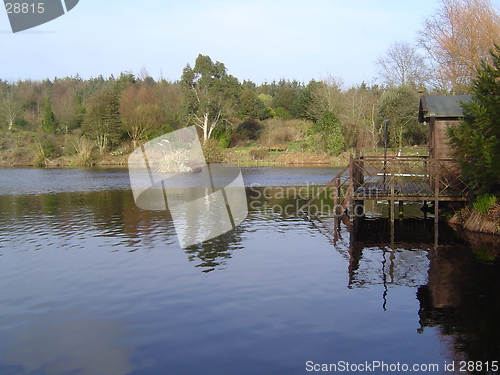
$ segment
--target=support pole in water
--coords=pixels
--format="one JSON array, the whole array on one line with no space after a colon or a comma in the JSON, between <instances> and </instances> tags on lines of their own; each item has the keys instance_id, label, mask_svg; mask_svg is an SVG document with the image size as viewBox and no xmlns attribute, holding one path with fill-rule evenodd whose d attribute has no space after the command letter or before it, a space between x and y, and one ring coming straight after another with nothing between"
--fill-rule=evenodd
<instances>
[{"instance_id":1,"label":"support pole in water","mask_svg":"<svg viewBox=\"0 0 500 375\"><path fill-rule=\"evenodd\" d=\"M434 163L435 175L434 198L435 202L434 207L434 216L435 214L434 220L436 225L438 224L439 220L439 213L438 209L439 203L439 195L440 175L440 166L438 165L439 161L435 159L434 158Z\"/></svg>"},{"instance_id":2,"label":"support pole in water","mask_svg":"<svg viewBox=\"0 0 500 375\"><path fill-rule=\"evenodd\" d=\"M389 120L385 120L384 141L384 174L383 181L384 185L386 181L386 173L387 155L388 137L388 132Z\"/></svg>"},{"instance_id":3,"label":"support pole in water","mask_svg":"<svg viewBox=\"0 0 500 375\"><path fill-rule=\"evenodd\" d=\"M394 245L395 223L395 178L394 173L391 174L390 191L390 217L391 239L391 249L394 249Z\"/></svg>"}]
</instances>

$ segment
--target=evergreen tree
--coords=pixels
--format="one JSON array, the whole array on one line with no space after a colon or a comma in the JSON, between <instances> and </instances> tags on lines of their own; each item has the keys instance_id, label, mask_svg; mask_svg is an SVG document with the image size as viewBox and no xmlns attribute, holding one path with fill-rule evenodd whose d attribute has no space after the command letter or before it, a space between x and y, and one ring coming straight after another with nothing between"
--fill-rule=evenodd
<instances>
[{"instance_id":1,"label":"evergreen tree","mask_svg":"<svg viewBox=\"0 0 500 375\"><path fill-rule=\"evenodd\" d=\"M242 87L238 81L234 76L228 74L226 68L223 63L217 61L213 62L210 57L200 54L196 60L194 69L189 64L184 68L181 80L181 86L184 96L184 112L189 121L202 129L204 143L210 138L215 128L227 118L229 114L238 102Z\"/></svg>"},{"instance_id":2,"label":"evergreen tree","mask_svg":"<svg viewBox=\"0 0 500 375\"><path fill-rule=\"evenodd\" d=\"M105 89L96 93L88 104L86 110L83 125L84 134L96 141L101 155L110 146L116 144L123 131L122 125L120 120L119 105L119 101L115 93L112 89Z\"/></svg>"},{"instance_id":3,"label":"evergreen tree","mask_svg":"<svg viewBox=\"0 0 500 375\"><path fill-rule=\"evenodd\" d=\"M54 113L53 113L49 99L46 96L45 100L43 112L42 123L42 129L45 133L54 134L56 130L56 125L54 117Z\"/></svg>"},{"instance_id":4,"label":"evergreen tree","mask_svg":"<svg viewBox=\"0 0 500 375\"><path fill-rule=\"evenodd\" d=\"M449 127L448 132L451 144L454 148L454 155L458 160L462 170L462 174L467 183L479 194L500 191L500 47L496 46L491 53L492 59L490 64L483 60L477 76L473 81L472 98L471 102L462 105L464 112L464 118L457 127Z\"/></svg>"}]
</instances>

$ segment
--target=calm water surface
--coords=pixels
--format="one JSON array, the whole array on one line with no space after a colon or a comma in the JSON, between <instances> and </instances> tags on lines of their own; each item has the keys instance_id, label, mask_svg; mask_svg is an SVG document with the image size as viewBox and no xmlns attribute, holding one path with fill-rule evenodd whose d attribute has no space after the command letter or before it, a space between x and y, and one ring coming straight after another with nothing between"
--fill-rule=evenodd
<instances>
[{"instance_id":1,"label":"calm water surface","mask_svg":"<svg viewBox=\"0 0 500 375\"><path fill-rule=\"evenodd\" d=\"M336 223L321 211L310 221L284 208L302 204L312 194L313 186L325 184L337 171L329 168L244 168L251 210L249 216L237 230L203 244L185 249L180 248L168 213L140 210L135 206L126 169L6 169L0 171L0 374L312 374L313 365L348 363L355 365L376 361L390 365L438 365L431 374L459 373L460 361L500 361L500 274L496 238L461 238L445 227L439 228L439 239L435 241L433 220L425 221L417 205L405 205L405 215L415 218L398 222L394 239L389 236L385 220L367 220L356 237L351 236L344 222ZM387 206L380 204L368 207L368 218L384 218ZM455 361L455 373L444 369ZM379 369L356 373L389 373Z\"/></svg>"}]
</instances>

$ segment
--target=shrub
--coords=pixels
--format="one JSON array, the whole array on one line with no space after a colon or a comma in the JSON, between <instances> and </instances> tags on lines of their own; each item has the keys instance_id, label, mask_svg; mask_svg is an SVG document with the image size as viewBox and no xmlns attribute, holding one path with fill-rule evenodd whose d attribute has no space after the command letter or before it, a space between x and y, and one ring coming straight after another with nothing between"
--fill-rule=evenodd
<instances>
[{"instance_id":1,"label":"shrub","mask_svg":"<svg viewBox=\"0 0 500 375\"><path fill-rule=\"evenodd\" d=\"M85 138L81 137L76 139L73 145L74 149L74 161L76 165L83 166L87 166L91 164L92 152L94 148L95 144L91 141Z\"/></svg>"},{"instance_id":2,"label":"shrub","mask_svg":"<svg viewBox=\"0 0 500 375\"><path fill-rule=\"evenodd\" d=\"M262 123L257 120L253 119L249 119L241 123L237 127L236 132L241 140L258 140L260 133L263 129Z\"/></svg>"},{"instance_id":3,"label":"shrub","mask_svg":"<svg viewBox=\"0 0 500 375\"><path fill-rule=\"evenodd\" d=\"M281 107L274 108L275 116L280 118L284 120L289 120L293 118L293 117L285 108Z\"/></svg>"},{"instance_id":4,"label":"shrub","mask_svg":"<svg viewBox=\"0 0 500 375\"><path fill-rule=\"evenodd\" d=\"M218 141L214 139L208 139L202 146L204 155L207 163L219 163L224 162L225 156L224 158L224 153Z\"/></svg>"},{"instance_id":5,"label":"shrub","mask_svg":"<svg viewBox=\"0 0 500 375\"><path fill-rule=\"evenodd\" d=\"M269 153L270 152L266 149L261 148L257 149L254 149L250 150L249 155L255 160L262 160L266 158Z\"/></svg>"},{"instance_id":6,"label":"shrub","mask_svg":"<svg viewBox=\"0 0 500 375\"><path fill-rule=\"evenodd\" d=\"M313 128L310 129L311 137L308 142L315 146L316 151L328 152L329 154L337 156L344 150L344 138L342 134L340 121L334 113L330 111L324 111L320 118Z\"/></svg>"},{"instance_id":7,"label":"shrub","mask_svg":"<svg viewBox=\"0 0 500 375\"><path fill-rule=\"evenodd\" d=\"M495 196L494 196L486 194L478 196L473 204L473 210L480 213L484 214L484 215L488 214L489 210L495 205L497 200Z\"/></svg>"},{"instance_id":8,"label":"shrub","mask_svg":"<svg viewBox=\"0 0 500 375\"><path fill-rule=\"evenodd\" d=\"M55 138L52 136L46 136L42 138L35 141L36 163L39 167L45 165L48 160L61 156L61 150L57 143Z\"/></svg>"},{"instance_id":9,"label":"shrub","mask_svg":"<svg viewBox=\"0 0 500 375\"><path fill-rule=\"evenodd\" d=\"M289 120L285 121L280 119L270 119L263 123L265 127L260 137L262 144L267 145L282 144L290 142L303 140L306 136L307 130L311 125L310 123L299 120Z\"/></svg>"}]
</instances>

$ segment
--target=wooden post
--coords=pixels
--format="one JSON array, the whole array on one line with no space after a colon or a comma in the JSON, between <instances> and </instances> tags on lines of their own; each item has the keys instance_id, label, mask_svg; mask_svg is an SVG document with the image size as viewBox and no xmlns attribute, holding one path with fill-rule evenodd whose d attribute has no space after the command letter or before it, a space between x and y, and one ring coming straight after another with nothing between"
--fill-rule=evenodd
<instances>
[{"instance_id":1,"label":"wooden post","mask_svg":"<svg viewBox=\"0 0 500 375\"><path fill-rule=\"evenodd\" d=\"M334 182L334 217L340 216L344 214L344 209L341 204L340 200L341 190L340 188L341 184L340 178L336 178Z\"/></svg>"},{"instance_id":2,"label":"wooden post","mask_svg":"<svg viewBox=\"0 0 500 375\"><path fill-rule=\"evenodd\" d=\"M390 218L391 222L394 222L395 218L395 175L394 171L391 171L390 188Z\"/></svg>"},{"instance_id":3,"label":"wooden post","mask_svg":"<svg viewBox=\"0 0 500 375\"><path fill-rule=\"evenodd\" d=\"M354 165L353 178L354 187L353 192L358 191L356 190L364 185L364 163L360 154L360 150L356 150L356 157L354 161ZM362 207L361 212L363 215L360 216L364 218L364 200L354 200L354 204L353 209L355 215L359 214L359 207Z\"/></svg>"},{"instance_id":4,"label":"wooden post","mask_svg":"<svg viewBox=\"0 0 500 375\"><path fill-rule=\"evenodd\" d=\"M434 191L434 198L435 202L434 207L434 213L435 217L434 220L436 224L438 223L439 219L439 213L438 209L439 203L439 198L440 176L440 169L439 160L437 159L433 159L435 165L434 167L435 179L434 184L435 182Z\"/></svg>"},{"instance_id":5,"label":"wooden post","mask_svg":"<svg viewBox=\"0 0 500 375\"><path fill-rule=\"evenodd\" d=\"M349 177L350 183L349 187L350 191L349 196L350 194L349 203L349 215L351 223L353 222L354 216L354 166L352 154L350 158L349 169Z\"/></svg>"}]
</instances>

